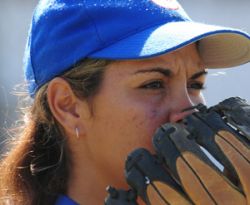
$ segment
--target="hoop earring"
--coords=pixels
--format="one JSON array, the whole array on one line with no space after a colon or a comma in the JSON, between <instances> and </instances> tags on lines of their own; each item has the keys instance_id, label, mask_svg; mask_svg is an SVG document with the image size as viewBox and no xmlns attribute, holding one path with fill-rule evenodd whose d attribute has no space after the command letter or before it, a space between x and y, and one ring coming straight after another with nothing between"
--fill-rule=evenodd
<instances>
[{"instance_id":1,"label":"hoop earring","mask_svg":"<svg viewBox=\"0 0 250 205\"><path fill-rule=\"evenodd\" d=\"M76 138L79 139L79 131L77 127L75 128Z\"/></svg>"}]
</instances>

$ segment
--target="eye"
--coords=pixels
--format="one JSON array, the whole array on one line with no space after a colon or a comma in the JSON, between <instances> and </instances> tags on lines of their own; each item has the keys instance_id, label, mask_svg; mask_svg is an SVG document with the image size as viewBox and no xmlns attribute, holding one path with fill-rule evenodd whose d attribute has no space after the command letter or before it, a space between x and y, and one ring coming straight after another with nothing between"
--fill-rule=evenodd
<instances>
[{"instance_id":1,"label":"eye","mask_svg":"<svg viewBox=\"0 0 250 205\"><path fill-rule=\"evenodd\" d=\"M159 89L164 88L164 85L162 81L158 80L154 81L153 81L145 84L141 86L140 87L140 88L147 89Z\"/></svg>"},{"instance_id":2,"label":"eye","mask_svg":"<svg viewBox=\"0 0 250 205\"><path fill-rule=\"evenodd\" d=\"M194 82L190 83L187 87L188 88L196 90L204 90L205 88L203 83L199 82Z\"/></svg>"}]
</instances>

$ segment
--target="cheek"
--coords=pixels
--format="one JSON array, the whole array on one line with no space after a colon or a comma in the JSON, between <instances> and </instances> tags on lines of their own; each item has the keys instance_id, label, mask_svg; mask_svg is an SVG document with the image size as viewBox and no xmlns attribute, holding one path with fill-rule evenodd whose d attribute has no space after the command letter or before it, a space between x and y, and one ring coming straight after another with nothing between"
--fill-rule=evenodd
<instances>
[{"instance_id":1,"label":"cheek","mask_svg":"<svg viewBox=\"0 0 250 205\"><path fill-rule=\"evenodd\" d=\"M151 112L150 110L147 116L147 126L151 128L153 133L154 131L155 133L155 131L161 124L166 123L168 118L168 114L167 110L163 109L165 110L152 109Z\"/></svg>"},{"instance_id":2,"label":"cheek","mask_svg":"<svg viewBox=\"0 0 250 205\"><path fill-rule=\"evenodd\" d=\"M166 121L167 117L167 111L166 107L161 104L151 100L142 100L134 97L115 94L104 99L97 99L98 104L94 107L95 113L95 118L91 128L92 133L90 134L95 136L96 142L95 146L102 146L106 151L110 150L110 145L115 144L116 146L112 148L122 155L126 154L133 149L140 147L152 147L152 136L157 128ZM103 144L99 145L101 141Z\"/></svg>"},{"instance_id":3,"label":"cheek","mask_svg":"<svg viewBox=\"0 0 250 205\"><path fill-rule=\"evenodd\" d=\"M157 128L166 121L166 115L164 112L157 109L144 109L137 107L137 109L133 108L131 109L124 109L111 118L110 115L110 120L105 126L106 131L99 134L110 133L107 136L109 143L116 143L118 152L123 158L130 152L135 149L139 147L143 147L148 149L152 151L152 138Z\"/></svg>"},{"instance_id":4,"label":"cheek","mask_svg":"<svg viewBox=\"0 0 250 205\"><path fill-rule=\"evenodd\" d=\"M145 112L144 113L142 118L141 115L135 116L131 122L134 126L133 130L134 134L131 133L131 135L135 135L135 139L139 145L139 146L143 146L151 149L152 147L152 138L157 128L159 128L160 125L166 122L167 122L167 113L163 111L156 109L150 109Z\"/></svg>"}]
</instances>

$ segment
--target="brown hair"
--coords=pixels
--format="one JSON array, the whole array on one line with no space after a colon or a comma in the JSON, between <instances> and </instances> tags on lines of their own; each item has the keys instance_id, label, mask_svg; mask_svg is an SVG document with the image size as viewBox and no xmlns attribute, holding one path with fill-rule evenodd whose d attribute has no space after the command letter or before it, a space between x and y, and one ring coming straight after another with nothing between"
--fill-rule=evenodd
<instances>
[{"instance_id":1,"label":"brown hair","mask_svg":"<svg viewBox=\"0 0 250 205\"><path fill-rule=\"evenodd\" d=\"M54 118L48 105L46 92L48 83L38 89L33 104L25 112L21 134L11 140L12 145L10 151L6 152L6 156L2 160L0 166L0 204L7 205L11 204L20 205L46 205L55 203L58 194L65 194L66 192L71 160L64 133ZM76 67L71 69L62 76L71 86L76 95L81 98L87 98L94 95L98 90L106 66L113 61L101 60L87 59L82 62Z\"/></svg>"}]
</instances>

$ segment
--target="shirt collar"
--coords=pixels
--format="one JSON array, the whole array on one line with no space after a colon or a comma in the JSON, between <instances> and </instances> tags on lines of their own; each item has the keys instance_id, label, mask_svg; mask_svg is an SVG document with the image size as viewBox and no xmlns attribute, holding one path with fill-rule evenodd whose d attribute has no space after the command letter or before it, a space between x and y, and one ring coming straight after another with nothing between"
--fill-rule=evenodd
<instances>
[{"instance_id":1,"label":"shirt collar","mask_svg":"<svg viewBox=\"0 0 250 205\"><path fill-rule=\"evenodd\" d=\"M56 203L54 204L57 205L80 205L74 201L70 198L64 195L60 195L57 199Z\"/></svg>"}]
</instances>

